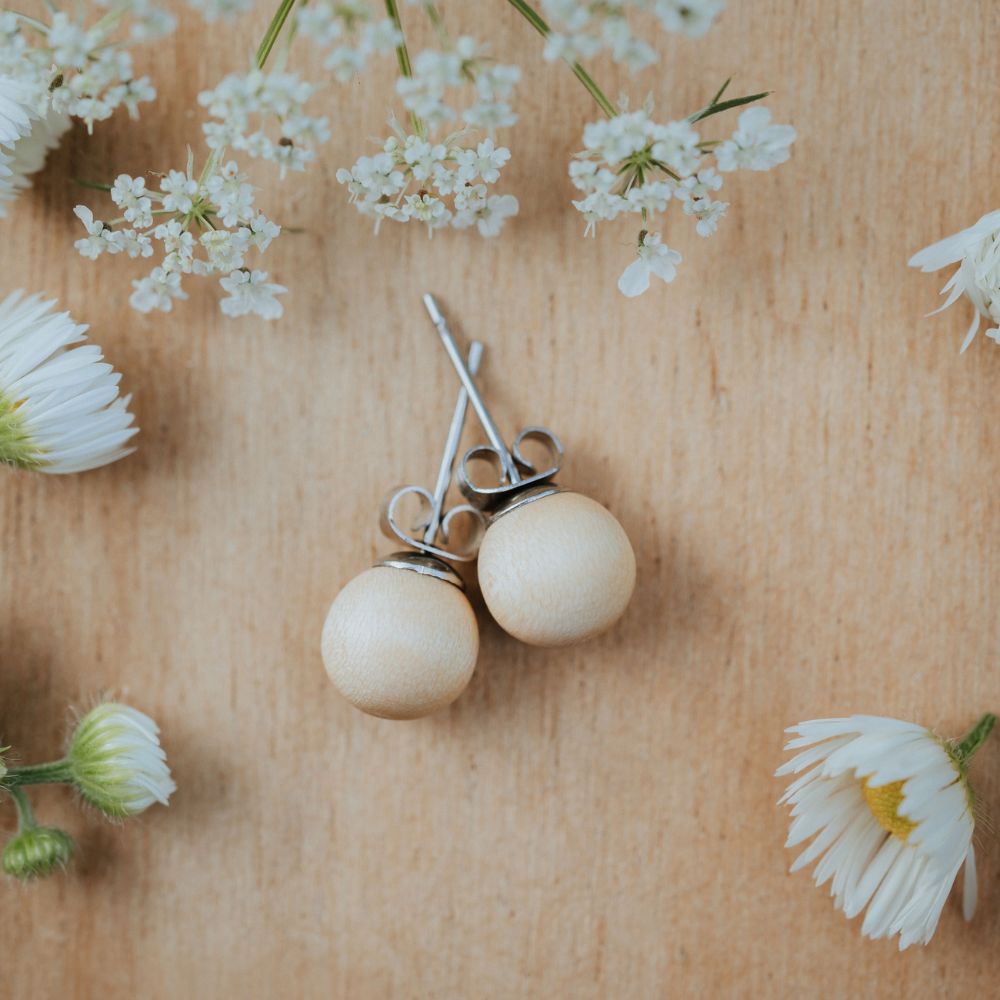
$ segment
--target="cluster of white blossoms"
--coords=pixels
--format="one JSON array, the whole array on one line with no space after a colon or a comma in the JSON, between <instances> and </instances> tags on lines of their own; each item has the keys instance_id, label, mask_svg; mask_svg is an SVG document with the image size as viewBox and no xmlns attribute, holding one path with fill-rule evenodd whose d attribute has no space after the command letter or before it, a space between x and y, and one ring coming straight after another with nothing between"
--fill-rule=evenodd
<instances>
[{"instance_id":1,"label":"cluster of white blossoms","mask_svg":"<svg viewBox=\"0 0 1000 1000\"><path fill-rule=\"evenodd\" d=\"M22 86L35 113L42 119L49 111L82 119L90 129L95 121L107 120L117 107L124 106L135 117L139 103L155 99L155 91L146 77L134 77L131 55L124 45L129 42L150 42L172 31L177 23L174 16L144 0L122 0L116 4L94 3L88 19L86 5L75 8L72 15L64 11L52 13L48 22L9 12L0 14L0 74L12 77Z\"/></svg>"},{"instance_id":2,"label":"cluster of white blossoms","mask_svg":"<svg viewBox=\"0 0 1000 1000\"><path fill-rule=\"evenodd\" d=\"M489 137L470 149L458 143L459 136L452 136L441 142L432 142L420 136L401 132L386 141L381 152L360 158L350 170L342 168L337 172L337 180L347 186L352 201L361 212L374 218L377 228L383 219L406 223L412 221L426 225L429 235L443 227L463 229L475 226L483 237L498 236L507 218L517 214L518 202L514 196L490 193L490 186L499 180L501 171L510 158L509 150L495 145Z\"/></svg>"},{"instance_id":3,"label":"cluster of white blossoms","mask_svg":"<svg viewBox=\"0 0 1000 1000\"><path fill-rule=\"evenodd\" d=\"M391 54L403 40L402 35L391 19L378 15L369 0L315 0L309 3L300 5L295 14L298 33L327 52L323 66L330 70L339 82L345 83L365 70L372 56Z\"/></svg>"},{"instance_id":4,"label":"cluster of white blossoms","mask_svg":"<svg viewBox=\"0 0 1000 1000\"><path fill-rule=\"evenodd\" d=\"M513 126L518 121L510 102L521 75L520 67L492 62L487 48L468 36L462 36L444 51L425 49L418 53L413 62L411 75L398 77L396 88L404 106L429 129L461 122L467 126L482 129L492 138L498 129ZM461 100L471 92L471 101Z\"/></svg>"},{"instance_id":5,"label":"cluster of white blossoms","mask_svg":"<svg viewBox=\"0 0 1000 1000\"><path fill-rule=\"evenodd\" d=\"M599 222L611 221L623 215L640 217L636 260L626 268L619 281L619 290L631 298L648 290L651 275L669 283L674 277L682 255L662 242L661 233L650 231L656 216L665 212L672 201L682 204L684 213L694 220L697 234L706 238L714 233L729 204L714 197L724 184L720 173L741 169L767 170L787 160L797 132L791 126L771 124L771 112L762 106L742 111L733 137L718 143L702 139L691 118L661 124L652 120L648 109L625 113L585 126L583 137L584 149L570 162L569 173L573 184L584 196L572 202L586 220L585 234L593 234Z\"/></svg>"},{"instance_id":6,"label":"cluster of white blossoms","mask_svg":"<svg viewBox=\"0 0 1000 1000\"><path fill-rule=\"evenodd\" d=\"M986 336L1000 344L1000 209L984 215L972 226L921 250L910 259L909 266L918 268L926 274L955 264L959 265L940 292L948 298L934 313L940 312L953 304L964 294L974 307L974 315L961 347L964 353L977 333L982 319L987 320Z\"/></svg>"},{"instance_id":7,"label":"cluster of white blossoms","mask_svg":"<svg viewBox=\"0 0 1000 1000\"><path fill-rule=\"evenodd\" d=\"M786 750L800 751L776 771L778 776L798 774L780 801L791 806L792 821L786 845L791 848L812 840L792 865L792 872L818 861L813 878L819 887L830 881L835 904L850 919L866 910L861 934L874 939L899 935L899 949L930 942L956 877L964 865L963 913L970 920L976 907L977 885L974 848L975 800L967 775L969 762L992 731L997 717L987 713L961 741L945 741L923 726L889 718L869 716L813 720L791 728Z\"/></svg>"},{"instance_id":8,"label":"cluster of white blossoms","mask_svg":"<svg viewBox=\"0 0 1000 1000\"><path fill-rule=\"evenodd\" d=\"M574 63L606 52L616 62L635 72L657 62L657 54L651 45L638 36L633 25L635 15L653 15L665 30L697 37L704 35L725 5L718 0L597 0L542 0L541 7L552 31L546 38L544 53L547 60L563 59Z\"/></svg>"},{"instance_id":9,"label":"cluster of white blossoms","mask_svg":"<svg viewBox=\"0 0 1000 1000\"><path fill-rule=\"evenodd\" d=\"M74 210L87 232L75 245L80 254L93 260L105 253L147 258L157 254L161 261L146 278L133 280L132 307L145 314L155 309L169 313L175 299L186 299L181 280L184 274L222 275L218 283L229 294L219 302L223 313L232 317L255 313L270 320L279 317L284 309L276 297L287 289L270 281L267 272L249 268L245 260L253 251L264 252L279 234L281 228L254 208L254 190L233 160L221 165L213 154L202 173L195 177L190 157L186 171L174 170L159 178L159 190L148 189L144 178L120 174L109 191L122 216L108 223L95 219L91 210L81 205Z\"/></svg>"},{"instance_id":10,"label":"cluster of white blossoms","mask_svg":"<svg viewBox=\"0 0 1000 1000\"><path fill-rule=\"evenodd\" d=\"M315 156L314 146L326 141L330 136L327 118L307 115L303 108L318 88L293 73L277 72L266 73L256 69L246 74L230 74L213 89L199 93L198 101L215 120L202 125L208 146L214 150L223 150L227 147L276 163L283 178L288 170L302 170ZM277 133L273 138L264 130L270 124Z\"/></svg>"},{"instance_id":11,"label":"cluster of white blossoms","mask_svg":"<svg viewBox=\"0 0 1000 1000\"><path fill-rule=\"evenodd\" d=\"M18 468L58 474L84 471L108 464L132 452L129 442L138 431L128 407L130 397L120 397L118 387L121 375L103 360L100 346L83 343L87 327L76 323L65 313L53 313L55 302L16 291L0 301L0 461Z\"/></svg>"}]
</instances>

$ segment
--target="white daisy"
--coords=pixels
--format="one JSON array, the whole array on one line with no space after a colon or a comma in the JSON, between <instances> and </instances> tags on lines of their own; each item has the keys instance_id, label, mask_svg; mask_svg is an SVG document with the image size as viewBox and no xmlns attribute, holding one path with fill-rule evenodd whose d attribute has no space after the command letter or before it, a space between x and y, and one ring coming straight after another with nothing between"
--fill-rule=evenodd
<instances>
[{"instance_id":1,"label":"white daisy","mask_svg":"<svg viewBox=\"0 0 1000 1000\"><path fill-rule=\"evenodd\" d=\"M48 473L68 473L88 470L110 463L134 451L126 444L139 430L133 426L134 417L127 409L130 397L119 397L118 384L122 376L102 360L101 347L92 344L66 349L85 340L86 326L74 323L67 313L51 313L56 303L16 291L0 302L0 462Z\"/></svg>"},{"instance_id":2,"label":"white daisy","mask_svg":"<svg viewBox=\"0 0 1000 1000\"><path fill-rule=\"evenodd\" d=\"M974 307L975 313L960 350L964 352L973 340L983 316L994 325L986 334L993 339L998 339L1000 322L1000 209L982 216L973 226L933 244L916 253L909 261L909 265L927 273L955 264L960 265L941 290L941 295L947 295L945 302L932 315L944 310L965 294Z\"/></svg>"},{"instance_id":3,"label":"white daisy","mask_svg":"<svg viewBox=\"0 0 1000 1000\"><path fill-rule=\"evenodd\" d=\"M0 143L10 146L31 132L31 121L35 116L30 109L21 85L9 77L0 75Z\"/></svg>"},{"instance_id":4,"label":"white daisy","mask_svg":"<svg viewBox=\"0 0 1000 1000\"><path fill-rule=\"evenodd\" d=\"M143 713L123 704L108 702L99 705L84 716L75 729L66 760L72 778L84 799L109 816L121 818L138 814L156 802L166 805L176 787L158 739L159 730L155 722Z\"/></svg>"},{"instance_id":5,"label":"white daisy","mask_svg":"<svg viewBox=\"0 0 1000 1000\"><path fill-rule=\"evenodd\" d=\"M32 118L29 130L7 146L0 145L0 219L7 215L5 203L14 200L21 190L31 188L30 176L42 169L49 152L57 146L62 136L70 127L69 116L50 109L44 116Z\"/></svg>"},{"instance_id":6,"label":"white daisy","mask_svg":"<svg viewBox=\"0 0 1000 1000\"><path fill-rule=\"evenodd\" d=\"M780 802L789 802L793 819L786 846L793 847L815 837L791 867L792 872L818 860L813 878L818 886L832 879L831 896L849 919L867 908L861 934L873 939L900 935L899 948L929 943L960 867L965 866L963 913L970 920L976 905L976 878L973 846L974 800L967 776L968 762L992 729L997 717L986 714L962 741L944 741L924 727L890 718L860 716L809 721L786 730L798 735L787 743L786 750L802 750L775 772L780 776L806 771L788 787Z\"/></svg>"}]
</instances>

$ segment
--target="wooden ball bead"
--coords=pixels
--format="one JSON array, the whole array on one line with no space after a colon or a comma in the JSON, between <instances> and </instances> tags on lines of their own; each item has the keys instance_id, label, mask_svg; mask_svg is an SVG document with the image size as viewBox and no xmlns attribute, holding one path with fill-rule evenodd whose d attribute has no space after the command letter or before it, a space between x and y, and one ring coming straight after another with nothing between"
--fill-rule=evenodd
<instances>
[{"instance_id":1,"label":"wooden ball bead","mask_svg":"<svg viewBox=\"0 0 1000 1000\"><path fill-rule=\"evenodd\" d=\"M382 566L369 569L348 583L335 598L326 617L322 637L322 655L330 679L347 700L366 713L388 719L413 719L430 714L456 700L468 683L476 663L479 641L477 621L468 599L459 588L440 579L409 570Z\"/></svg>"},{"instance_id":2,"label":"wooden ball bead","mask_svg":"<svg viewBox=\"0 0 1000 1000\"><path fill-rule=\"evenodd\" d=\"M478 574L484 600L493 617L507 632L526 643L543 646L567 645L593 637L611 627L622 615L634 590L636 567L634 554L625 531L614 517L596 501L574 492L563 492L533 500L500 516L489 526L479 551Z\"/></svg>"}]
</instances>

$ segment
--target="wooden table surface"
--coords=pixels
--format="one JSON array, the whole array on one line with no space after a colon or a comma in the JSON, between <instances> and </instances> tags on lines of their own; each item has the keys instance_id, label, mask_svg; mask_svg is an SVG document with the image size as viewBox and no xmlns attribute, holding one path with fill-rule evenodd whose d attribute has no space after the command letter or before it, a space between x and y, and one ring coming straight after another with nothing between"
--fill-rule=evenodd
<instances>
[{"instance_id":1,"label":"wooden table surface","mask_svg":"<svg viewBox=\"0 0 1000 1000\"><path fill-rule=\"evenodd\" d=\"M74 203L104 204L70 180L177 167L200 136L196 94L239 65L267 21L266 5L228 38L185 14L178 35L136 58L164 95L135 125L122 116L68 136L41 180L2 226L2 284L57 295L124 373L142 431L137 454L110 468L66 479L5 472L0 493L0 733L30 761L59 753L68 710L110 690L156 717L179 788L172 802L119 829L75 808L66 789L42 789L36 808L78 838L79 856L68 875L25 887L5 882L0 994L12 997L626 998L988 996L996 992L1000 896L1000 845L987 823L977 827L982 902L971 926L950 899L932 945L899 955L894 942L868 942L791 863L775 778L786 724L856 711L901 716L955 735L1000 701L996 484L1000 470L1000 349L982 338L960 356L967 305L926 320L941 281L906 269L909 254L998 206L997 6L993 2L736 0L705 40L660 36L662 67L632 82L597 63L610 92L653 93L664 119L692 110L730 73L738 90L774 89L769 105L801 134L788 165L727 180L730 214L709 241L678 217L670 233L686 257L677 281L629 302L614 287L629 254L629 227L612 225L585 242L565 171L594 105L563 67L541 63L538 42L502 1L449 6L503 57L527 65L507 182L522 211L501 240L391 226L375 238L333 177L383 131L392 64L329 94L333 134L314 169L283 182L262 170L259 206L293 228L269 253L272 276L291 288L282 322L226 320L204 280L168 317L129 310L129 262L78 258ZM393 483L431 483L456 384L418 301L427 288L439 293L462 335L487 341L483 383L503 427L546 423L569 448L562 481L605 502L626 526L638 556L638 590L614 632L579 648L544 652L511 641L479 609L483 648L470 689L446 712L415 723L389 723L358 714L329 685L318 650L322 618L339 587L392 546L377 535L378 500ZM973 771L985 813L1000 812L1000 741L993 738Z\"/></svg>"}]
</instances>

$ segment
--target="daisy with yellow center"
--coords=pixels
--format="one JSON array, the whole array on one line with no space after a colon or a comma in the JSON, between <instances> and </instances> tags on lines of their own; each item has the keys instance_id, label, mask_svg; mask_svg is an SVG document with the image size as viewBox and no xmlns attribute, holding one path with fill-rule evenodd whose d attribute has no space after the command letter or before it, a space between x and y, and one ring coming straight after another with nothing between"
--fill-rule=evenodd
<instances>
[{"instance_id":1,"label":"daisy with yellow center","mask_svg":"<svg viewBox=\"0 0 1000 1000\"><path fill-rule=\"evenodd\" d=\"M792 847L814 838L791 866L792 872L818 861L813 877L818 886L830 881L835 904L849 919L866 910L861 934L874 939L899 935L899 950L930 941L959 870L964 866L963 914L968 921L975 911L977 888L973 845L974 798L967 774L968 763L992 730L997 717L986 714L962 740L944 741L922 726L894 719L870 716L815 720L788 729L794 735L784 749L801 751L776 771L777 776L803 773L791 783L780 801L791 806L792 821L786 846Z\"/></svg>"}]
</instances>

